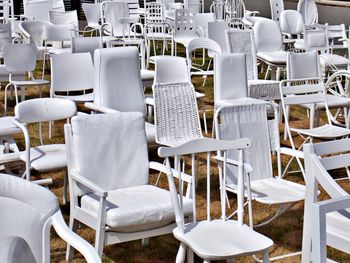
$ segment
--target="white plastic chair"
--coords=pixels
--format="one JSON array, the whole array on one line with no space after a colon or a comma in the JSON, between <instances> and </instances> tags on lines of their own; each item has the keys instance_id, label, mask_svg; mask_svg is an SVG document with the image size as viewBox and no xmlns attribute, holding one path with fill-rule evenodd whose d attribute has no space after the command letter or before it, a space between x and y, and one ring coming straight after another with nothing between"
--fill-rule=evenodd
<instances>
[{"instance_id":1,"label":"white plastic chair","mask_svg":"<svg viewBox=\"0 0 350 263\"><path fill-rule=\"evenodd\" d=\"M10 73L9 76L9 83L5 86L5 91L4 112L6 116L7 110L7 91L8 87L13 86L15 91L15 95L16 105L18 104L18 94L17 88L20 87L22 88L21 97L21 101L24 101L25 97L25 91L24 87L43 86L47 86L50 82L46 80L40 79L34 79L33 72L36 66L37 50L34 44L6 44L3 49L4 57L4 62L6 70ZM30 80L17 80L13 78L13 74L20 72L28 72ZM41 95L41 89L40 91L40 97Z\"/></svg>"},{"instance_id":2,"label":"white plastic chair","mask_svg":"<svg viewBox=\"0 0 350 263\"><path fill-rule=\"evenodd\" d=\"M66 12L50 10L49 13L49 20L52 24L57 25L70 25L74 27L74 29L79 29L79 24L78 15L76 10L70 11L64 11Z\"/></svg>"},{"instance_id":3,"label":"white plastic chair","mask_svg":"<svg viewBox=\"0 0 350 263\"><path fill-rule=\"evenodd\" d=\"M118 47L116 48L98 49L95 51L94 62L95 74L94 97L93 103L85 103L86 107L94 111L108 113L117 111L126 112L140 112L146 115L146 108L140 69L140 64L138 56L138 51L136 47ZM146 128L147 140L150 146L155 146L155 128L153 124L146 122Z\"/></svg>"},{"instance_id":4,"label":"white plastic chair","mask_svg":"<svg viewBox=\"0 0 350 263\"><path fill-rule=\"evenodd\" d=\"M70 228L75 232L78 221L96 230L95 248L101 257L105 245L137 240L170 233L174 227L175 219L169 192L165 190L149 184L149 168L164 172L167 168L161 164L148 161L148 155L144 120L142 114L138 112L117 112L112 114L92 115L82 115L72 118L71 125L65 125L65 137L69 152L68 158L69 170L71 206L70 221ZM185 217L192 216L192 203L189 192L184 199ZM183 174L185 181L191 185L192 180L189 175ZM73 254L68 246L67 259ZM96 140L92 140L91 135L93 129Z\"/></svg>"},{"instance_id":5,"label":"white plastic chair","mask_svg":"<svg viewBox=\"0 0 350 263\"><path fill-rule=\"evenodd\" d=\"M184 262L186 251L188 260L192 262L194 253L204 260L206 263L212 260L233 260L242 255L250 255L258 253L262 253L264 258L263 262L269 262L268 250L273 244L272 240L254 231L243 223L243 187L244 183L243 172L243 149L247 148L250 144L249 140L244 138L234 141L224 141L206 138L201 138L173 147L160 147L158 153L160 157L166 158L167 172L172 201L175 212L177 226L173 231L174 237L181 242L179 251L177 255L176 262ZM220 192L221 205L221 219L212 219L210 212L211 199L210 170L210 156L212 151L223 151L225 156L228 150L239 150L239 181L238 210L238 221L227 220L225 213L225 192L223 188ZM207 187L206 220L201 221L197 221L197 207L195 199L193 199L193 219L186 222L184 217L185 211L185 200L181 197L184 190L182 186L182 175L179 179L178 189L174 182L174 173L171 168L169 157L175 157L176 161L174 167L179 170L180 166L179 161L183 156L187 155L191 158L192 164L192 180L195 181L198 175L194 168L196 155L203 152L207 153L206 158L207 163L206 174ZM226 157L219 171L220 181L225 181L226 173ZM192 184L192 195L195 196L196 190L195 184Z\"/></svg>"},{"instance_id":6,"label":"white plastic chair","mask_svg":"<svg viewBox=\"0 0 350 263\"><path fill-rule=\"evenodd\" d=\"M91 245L71 231L70 231L65 222L59 207L57 197L47 189L19 178L5 174L0 174L0 207L1 211L7 211L2 214L0 221L2 227L0 231L0 254L2 262L13 263L21 263L50 262L50 231L52 225L58 236L81 252L88 263L100 263L101 260Z\"/></svg>"},{"instance_id":7,"label":"white plastic chair","mask_svg":"<svg viewBox=\"0 0 350 263\"><path fill-rule=\"evenodd\" d=\"M90 28L93 29L98 32L101 30L100 17L101 19L100 9L101 3L82 3L82 7L84 14L86 18L87 24L84 29L85 30Z\"/></svg>"},{"instance_id":8,"label":"white plastic chair","mask_svg":"<svg viewBox=\"0 0 350 263\"><path fill-rule=\"evenodd\" d=\"M297 38L299 39L300 38L302 33L303 33L304 23L303 19L301 15L298 11L294 10L285 10L281 12L280 16L280 20L279 22L282 33L289 39Z\"/></svg>"},{"instance_id":9,"label":"white plastic chair","mask_svg":"<svg viewBox=\"0 0 350 263\"><path fill-rule=\"evenodd\" d=\"M41 1L36 1L24 0L23 2L24 16L28 18L30 18L34 20L49 21L49 12L52 8L51 0Z\"/></svg>"},{"instance_id":10,"label":"white plastic chair","mask_svg":"<svg viewBox=\"0 0 350 263\"><path fill-rule=\"evenodd\" d=\"M225 34L228 52L233 53L246 53L246 60L248 92L247 96L253 98L272 101L280 100L279 85L279 81L271 80L266 80L258 79L258 73L257 60L255 46L254 34L252 30L248 29L243 30L239 29L231 29L227 31L226 30Z\"/></svg>"},{"instance_id":11,"label":"white plastic chair","mask_svg":"<svg viewBox=\"0 0 350 263\"><path fill-rule=\"evenodd\" d=\"M251 140L251 147L244 152L245 160L245 172L247 179L245 196L248 200L250 226L253 227L253 221L252 200L265 205L278 205L278 208L274 215L258 223L255 227L260 227L268 224L283 214L288 209L305 198L305 186L286 180L282 178L282 171L281 154L290 154L280 145L278 121L279 123L278 109L277 105L261 101L257 101L252 103L236 103L236 105L220 107L216 112L214 118L215 118L216 138L223 140L235 140L244 136ZM227 192L237 194L238 189L237 182L237 163L236 161L238 156L236 151L228 151L227 156L227 181L222 183L221 187L225 188ZM277 176L273 176L272 158L271 157L272 153L276 153L277 167L278 169ZM301 255L300 251L295 253L285 254L274 258L270 258L271 261L283 258ZM268 119L268 111L273 108L273 117ZM224 156L219 152L218 160L223 161Z\"/></svg>"},{"instance_id":12,"label":"white plastic chair","mask_svg":"<svg viewBox=\"0 0 350 263\"><path fill-rule=\"evenodd\" d=\"M317 24L318 22L318 9L316 4L314 0L299 0L297 7L297 11L299 11L302 15L305 25L310 25Z\"/></svg>"},{"instance_id":13,"label":"white plastic chair","mask_svg":"<svg viewBox=\"0 0 350 263\"><path fill-rule=\"evenodd\" d=\"M257 58L268 65L268 72L272 67L272 75L271 79L275 79L274 78L275 71L277 71L275 80L280 80L280 70L285 67L286 63L286 52L282 50L283 48L283 40L282 33L279 26L274 20L263 19L256 22L253 27L256 48L257 54Z\"/></svg>"},{"instance_id":14,"label":"white plastic chair","mask_svg":"<svg viewBox=\"0 0 350 263\"><path fill-rule=\"evenodd\" d=\"M93 101L94 75L94 67L90 53L78 53L74 54L54 54L51 58L51 85L50 96L52 97L63 98L72 100L76 102L82 102ZM76 92L81 92L75 96Z\"/></svg>"},{"instance_id":15,"label":"white plastic chair","mask_svg":"<svg viewBox=\"0 0 350 263\"><path fill-rule=\"evenodd\" d=\"M65 144L44 144L43 142L41 130L41 122L45 122L68 119L75 115L77 111L75 103L70 100L58 98L41 98L39 99L33 99L19 103L15 108L15 118L14 122L23 132L25 140L25 150L20 153L20 159L25 162L26 168L23 175L27 180L31 180L31 169L41 172L63 169L67 167L66 150ZM39 133L40 145L33 147L32 146L27 124L32 124L34 123L39 123ZM53 179L44 179L40 180L35 181L42 184L50 184ZM66 191L66 179L64 190Z\"/></svg>"},{"instance_id":16,"label":"white plastic chair","mask_svg":"<svg viewBox=\"0 0 350 263\"><path fill-rule=\"evenodd\" d=\"M283 10L284 12L284 1L282 0L270 0L271 18L273 20L277 22L278 23L280 23L280 17Z\"/></svg>"},{"instance_id":17,"label":"white plastic chair","mask_svg":"<svg viewBox=\"0 0 350 263\"><path fill-rule=\"evenodd\" d=\"M349 159L350 139L338 140L314 144L308 144L304 145L305 164L306 174L306 194L304 215L303 238L303 249L302 262L318 262L323 263L332 261L327 259L327 246L329 246L349 254L350 241L349 222L349 215L348 208L350 207L349 198L349 194L335 181L330 173L331 170L339 169L339 173L347 174L347 170L349 165ZM318 201L318 186L319 184L330 197L330 199L323 201Z\"/></svg>"}]
</instances>

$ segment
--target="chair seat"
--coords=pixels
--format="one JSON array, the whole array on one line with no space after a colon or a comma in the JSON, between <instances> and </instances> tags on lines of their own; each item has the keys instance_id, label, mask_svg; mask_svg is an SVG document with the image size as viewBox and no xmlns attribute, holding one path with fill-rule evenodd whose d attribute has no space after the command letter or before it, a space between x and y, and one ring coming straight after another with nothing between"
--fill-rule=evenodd
<instances>
[{"instance_id":1,"label":"chair seat","mask_svg":"<svg viewBox=\"0 0 350 263\"><path fill-rule=\"evenodd\" d=\"M331 212L333 213L329 213L326 215L326 219L327 225L326 224L327 238L327 244L328 244L347 253L350 251L349 242L345 242L345 240L350 240L350 228L348 227L343 227L349 224L349 219L346 217L337 212Z\"/></svg>"},{"instance_id":2,"label":"chair seat","mask_svg":"<svg viewBox=\"0 0 350 263\"><path fill-rule=\"evenodd\" d=\"M35 80L12 80L12 82L10 82L14 85L21 86L30 86L43 85L47 85L51 83L47 80L37 79L33 79Z\"/></svg>"},{"instance_id":3,"label":"chair seat","mask_svg":"<svg viewBox=\"0 0 350 263\"><path fill-rule=\"evenodd\" d=\"M346 67L349 63L349 59L346 58L342 56L335 54L326 53L322 53L319 57L320 57L320 64L323 66L332 65L340 67Z\"/></svg>"},{"instance_id":4,"label":"chair seat","mask_svg":"<svg viewBox=\"0 0 350 263\"><path fill-rule=\"evenodd\" d=\"M281 66L286 65L287 52L285 51L274 51L270 52L257 52L257 57L259 60L263 60L264 62L272 64L281 65Z\"/></svg>"},{"instance_id":5,"label":"chair seat","mask_svg":"<svg viewBox=\"0 0 350 263\"><path fill-rule=\"evenodd\" d=\"M189 223L185 225L184 234L177 228L173 229L173 233L176 238L187 245L200 257L207 260L221 260L236 256L252 254L256 252L258 253L270 248L273 244L272 240L256 232L245 225L240 226L237 221L229 220L227 221L217 220L211 221L202 221L194 223Z\"/></svg>"},{"instance_id":6,"label":"chair seat","mask_svg":"<svg viewBox=\"0 0 350 263\"><path fill-rule=\"evenodd\" d=\"M11 135L21 132L21 129L17 127L17 126L13 124L14 117L3 117L1 118L0 119L0 136L4 136Z\"/></svg>"},{"instance_id":7,"label":"chair seat","mask_svg":"<svg viewBox=\"0 0 350 263\"><path fill-rule=\"evenodd\" d=\"M327 124L322 126L310 129L301 129L291 128L291 131L297 132L297 133L316 138L331 139L335 138L339 138L350 134L350 129L348 129L332 125Z\"/></svg>"},{"instance_id":8,"label":"chair seat","mask_svg":"<svg viewBox=\"0 0 350 263\"><path fill-rule=\"evenodd\" d=\"M111 229L123 232L132 232L155 228L167 225L175 221L175 216L170 197L170 193L166 190L157 187L152 185L143 185L120 189L119 189L108 192L107 203L107 210L106 223ZM99 203L99 198L94 194L89 194L81 197L81 208L94 215L98 215ZM192 214L192 201L186 197L184 200L184 213L186 217Z\"/></svg>"},{"instance_id":9,"label":"chair seat","mask_svg":"<svg viewBox=\"0 0 350 263\"><path fill-rule=\"evenodd\" d=\"M65 168L67 166L66 149L65 144L52 144L48 145L43 145L30 148L30 162L32 168L38 171L48 171L52 170ZM20 159L25 162L26 159L26 155L25 151L20 153Z\"/></svg>"},{"instance_id":10,"label":"chair seat","mask_svg":"<svg viewBox=\"0 0 350 263\"><path fill-rule=\"evenodd\" d=\"M80 95L71 95L67 96L63 95L54 95L54 97L59 98L63 98L72 100L76 102L92 102L94 100L93 93L94 92L89 93Z\"/></svg>"}]
</instances>

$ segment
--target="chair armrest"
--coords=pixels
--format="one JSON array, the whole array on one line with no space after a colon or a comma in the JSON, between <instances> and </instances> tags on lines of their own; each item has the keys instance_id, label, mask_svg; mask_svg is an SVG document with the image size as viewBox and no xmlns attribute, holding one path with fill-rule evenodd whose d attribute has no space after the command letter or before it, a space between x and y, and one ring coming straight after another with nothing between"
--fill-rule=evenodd
<instances>
[{"instance_id":1,"label":"chair armrest","mask_svg":"<svg viewBox=\"0 0 350 263\"><path fill-rule=\"evenodd\" d=\"M338 40L338 41L343 42L349 42L349 39L345 38L341 38L339 39Z\"/></svg>"},{"instance_id":2,"label":"chair armrest","mask_svg":"<svg viewBox=\"0 0 350 263\"><path fill-rule=\"evenodd\" d=\"M61 211L60 210L54 214L52 218L52 224L55 229L55 230L60 237L79 251L84 257L88 263L98 263L102 262L96 251L89 243L79 236L70 230L67 226L63 218Z\"/></svg>"},{"instance_id":3,"label":"chair armrest","mask_svg":"<svg viewBox=\"0 0 350 263\"><path fill-rule=\"evenodd\" d=\"M248 175L254 171L252 167L248 163L244 163L243 165L244 169ZM227 158L227 163L231 165L237 166L238 168L239 163L238 161L231 159ZM224 158L220 156L213 156L212 158L220 162L223 162L224 160Z\"/></svg>"},{"instance_id":4,"label":"chair armrest","mask_svg":"<svg viewBox=\"0 0 350 263\"><path fill-rule=\"evenodd\" d=\"M87 108L94 111L105 113L116 113L119 111L110 108L95 104L96 103L89 102L87 102L83 105Z\"/></svg>"},{"instance_id":5,"label":"chair armrest","mask_svg":"<svg viewBox=\"0 0 350 263\"><path fill-rule=\"evenodd\" d=\"M350 208L350 196L344 196L336 198L318 202L312 204L312 210L315 215L319 214L320 216L324 216L328 213L334 212L337 211L341 213L344 216L350 219L350 213L344 209Z\"/></svg>"},{"instance_id":6,"label":"chair armrest","mask_svg":"<svg viewBox=\"0 0 350 263\"><path fill-rule=\"evenodd\" d=\"M155 162L151 161L153 162L149 162L150 169L158 171L166 174L167 172L167 167L161 163ZM189 175L185 173L181 173L181 179L186 182L188 183L192 183L192 176ZM177 170L173 169L172 168L172 173L174 177L178 178L179 176L179 172Z\"/></svg>"},{"instance_id":7,"label":"chair armrest","mask_svg":"<svg viewBox=\"0 0 350 263\"><path fill-rule=\"evenodd\" d=\"M282 147L280 148L281 154L285 154L291 156L299 158L304 159L304 153L302 151L291 149L293 148L284 147Z\"/></svg>"},{"instance_id":8,"label":"chair armrest","mask_svg":"<svg viewBox=\"0 0 350 263\"><path fill-rule=\"evenodd\" d=\"M100 197L104 197L104 198L108 196L108 192L103 189L99 186L92 182L86 178L81 176L75 171L73 170L74 171L70 171L70 175L73 180L94 191L96 195L97 195Z\"/></svg>"}]
</instances>

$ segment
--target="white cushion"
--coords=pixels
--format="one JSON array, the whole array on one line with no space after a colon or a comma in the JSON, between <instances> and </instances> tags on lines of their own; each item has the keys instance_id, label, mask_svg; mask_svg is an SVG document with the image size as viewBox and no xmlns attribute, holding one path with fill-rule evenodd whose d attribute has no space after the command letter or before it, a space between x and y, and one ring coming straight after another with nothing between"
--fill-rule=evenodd
<instances>
[{"instance_id":1,"label":"white cushion","mask_svg":"<svg viewBox=\"0 0 350 263\"><path fill-rule=\"evenodd\" d=\"M65 144L53 144L49 145L43 145L30 148L30 162L32 168L38 171L47 171L64 168L67 166L66 149ZM20 152L20 159L24 161L26 160L26 156L25 152Z\"/></svg>"},{"instance_id":2,"label":"white cushion","mask_svg":"<svg viewBox=\"0 0 350 263\"><path fill-rule=\"evenodd\" d=\"M109 227L122 232L131 232L160 227L175 221L175 216L173 207L171 201L169 191L150 185L143 185L109 191L107 199L107 214L106 223ZM81 207L93 215L97 215L99 207L99 198L93 194L82 196L81 203ZM184 198L184 215L187 216L192 213L192 202L189 198Z\"/></svg>"},{"instance_id":3,"label":"white cushion","mask_svg":"<svg viewBox=\"0 0 350 263\"><path fill-rule=\"evenodd\" d=\"M285 51L273 51L269 52L257 52L257 57L262 60L273 64L279 64L284 65L286 64L287 52Z\"/></svg>"},{"instance_id":4,"label":"white cushion","mask_svg":"<svg viewBox=\"0 0 350 263\"><path fill-rule=\"evenodd\" d=\"M320 62L322 66L326 66L330 64L337 66L344 66L348 65L349 61L348 59L342 56L335 54L326 53L322 53L320 56Z\"/></svg>"}]
</instances>

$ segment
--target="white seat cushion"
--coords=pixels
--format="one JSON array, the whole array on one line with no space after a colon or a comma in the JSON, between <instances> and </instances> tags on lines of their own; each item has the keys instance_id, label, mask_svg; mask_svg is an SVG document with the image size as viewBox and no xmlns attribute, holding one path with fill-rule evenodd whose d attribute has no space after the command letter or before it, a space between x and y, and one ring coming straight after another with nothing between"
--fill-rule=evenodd
<instances>
[{"instance_id":1,"label":"white seat cushion","mask_svg":"<svg viewBox=\"0 0 350 263\"><path fill-rule=\"evenodd\" d=\"M284 65L286 64L287 52L285 51L274 51L270 52L257 52L257 55L258 59L259 59L272 64Z\"/></svg>"},{"instance_id":2,"label":"white seat cushion","mask_svg":"<svg viewBox=\"0 0 350 263\"><path fill-rule=\"evenodd\" d=\"M339 66L344 66L344 67L348 65L349 61L348 59L342 56L335 54L326 53L322 53L319 57L320 57L320 63L322 66L326 66L330 64L332 65Z\"/></svg>"},{"instance_id":3,"label":"white seat cushion","mask_svg":"<svg viewBox=\"0 0 350 263\"><path fill-rule=\"evenodd\" d=\"M132 232L155 228L167 225L175 221L175 216L170 197L170 193L166 190L150 185L144 185L140 186L137 186L115 190L108 192L107 203L107 211L106 224L113 229L122 232ZM81 207L85 210L94 215L97 215L99 207L99 198L94 194L89 194L81 197ZM186 197L184 200L184 212L185 216L189 216L192 212L192 201Z\"/></svg>"},{"instance_id":4,"label":"white seat cushion","mask_svg":"<svg viewBox=\"0 0 350 263\"><path fill-rule=\"evenodd\" d=\"M52 144L48 145L43 145L30 148L30 160L32 168L38 171L47 171L64 168L67 166L66 149L65 144ZM24 161L26 160L26 156L25 151L20 153L20 159Z\"/></svg>"}]
</instances>

